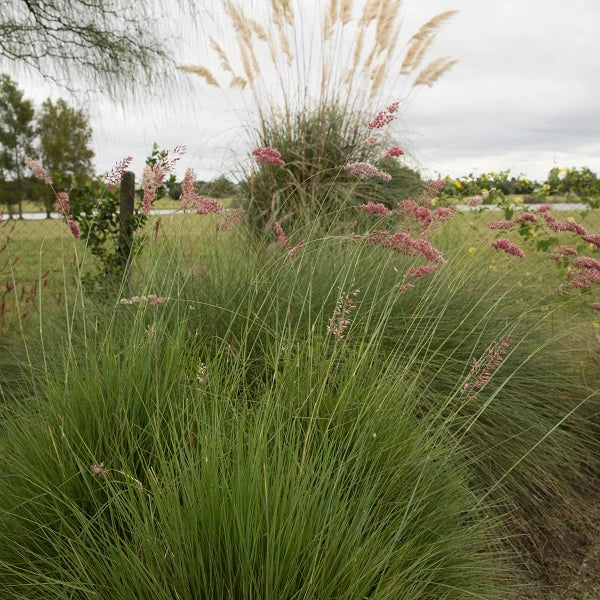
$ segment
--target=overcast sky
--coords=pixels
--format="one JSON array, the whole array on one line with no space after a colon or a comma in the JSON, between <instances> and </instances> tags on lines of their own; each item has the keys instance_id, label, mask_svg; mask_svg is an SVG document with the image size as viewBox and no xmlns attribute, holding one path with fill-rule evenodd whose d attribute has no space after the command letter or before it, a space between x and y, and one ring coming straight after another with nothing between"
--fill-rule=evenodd
<instances>
[{"instance_id":1,"label":"overcast sky","mask_svg":"<svg viewBox=\"0 0 600 600\"><path fill-rule=\"evenodd\" d=\"M409 164L417 166L425 176L445 175L458 176L510 169L512 174L543 180L552 167L585 166L600 174L600 0L404 0L401 45L425 22L442 11L455 9L460 12L441 29L427 57L452 56L460 61L431 88L421 87L403 103L401 117L394 130L397 143L407 150ZM200 80L182 76L176 90L146 96L143 101L123 107L95 95L86 105L94 132L95 165L101 173L125 155L134 155L133 167L138 176L155 140L162 149L184 144L188 149L179 170L193 166L199 178L208 179L222 173L238 172L249 154L243 126L251 115L252 103L243 104L239 94L208 87ZM233 38L226 21L219 14L216 0L207 5L213 19L201 19L200 31L186 33L176 49L182 63L203 63L219 73L218 64L208 47L206 28L227 48ZM48 96L66 96L63 90L48 87L14 72L20 87L39 103ZM407 88L386 89L386 96L373 106L373 114L385 105L383 101L402 100ZM295 4L307 19L323 5L317 0L296 0ZM248 0L259 20L268 0ZM363 0L355 0L355 14L362 10ZM79 100L66 98L77 107Z\"/></svg>"}]
</instances>

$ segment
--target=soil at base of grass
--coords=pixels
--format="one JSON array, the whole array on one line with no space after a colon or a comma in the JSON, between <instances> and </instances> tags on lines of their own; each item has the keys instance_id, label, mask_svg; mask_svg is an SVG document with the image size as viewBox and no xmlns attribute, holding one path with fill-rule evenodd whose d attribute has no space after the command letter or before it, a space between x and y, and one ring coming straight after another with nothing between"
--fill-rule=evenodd
<instances>
[{"instance_id":1,"label":"soil at base of grass","mask_svg":"<svg viewBox=\"0 0 600 600\"><path fill-rule=\"evenodd\" d=\"M528 572L523 574L523 580L532 583L531 589L519 595L519 600L600 600L600 487L596 484L596 492L586 497L587 512L577 520L566 514L561 530L548 535L543 546L532 551L533 560L528 567Z\"/></svg>"}]
</instances>

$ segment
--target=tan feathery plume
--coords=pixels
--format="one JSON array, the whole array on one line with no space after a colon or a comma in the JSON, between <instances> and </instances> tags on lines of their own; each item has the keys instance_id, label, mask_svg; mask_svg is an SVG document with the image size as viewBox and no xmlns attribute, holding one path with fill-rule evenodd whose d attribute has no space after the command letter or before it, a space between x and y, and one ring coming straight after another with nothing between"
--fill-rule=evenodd
<instances>
[{"instance_id":1,"label":"tan feathery plume","mask_svg":"<svg viewBox=\"0 0 600 600\"><path fill-rule=\"evenodd\" d=\"M267 40L267 35L264 29L260 23L252 19L248 19L249 23L259 40L266 42Z\"/></svg>"},{"instance_id":2,"label":"tan feathery plume","mask_svg":"<svg viewBox=\"0 0 600 600\"><path fill-rule=\"evenodd\" d=\"M290 0L271 0L271 7L272 19L279 30L283 25L283 21L285 20L289 26L293 25L294 19L293 7L292 6Z\"/></svg>"},{"instance_id":3,"label":"tan feathery plume","mask_svg":"<svg viewBox=\"0 0 600 600\"><path fill-rule=\"evenodd\" d=\"M425 53L430 46L440 26L446 21L458 12L451 9L451 11L446 11L437 15L421 26L417 32L410 38L406 55L401 67L401 73L406 74L415 70L420 63Z\"/></svg>"},{"instance_id":4,"label":"tan feathery plume","mask_svg":"<svg viewBox=\"0 0 600 600\"><path fill-rule=\"evenodd\" d=\"M220 59L220 65L222 69L231 73L234 74L233 70L226 54L222 48L214 38L209 37L211 48L216 52Z\"/></svg>"},{"instance_id":5,"label":"tan feathery plume","mask_svg":"<svg viewBox=\"0 0 600 600\"><path fill-rule=\"evenodd\" d=\"M332 26L337 22L339 14L339 0L330 0L328 12L329 20Z\"/></svg>"},{"instance_id":6,"label":"tan feathery plume","mask_svg":"<svg viewBox=\"0 0 600 600\"><path fill-rule=\"evenodd\" d=\"M237 88L244 89L247 84L247 80L239 76L235 76L231 81L229 85L230 88Z\"/></svg>"},{"instance_id":7,"label":"tan feathery plume","mask_svg":"<svg viewBox=\"0 0 600 600\"><path fill-rule=\"evenodd\" d=\"M217 87L221 87L209 69L205 67L197 65L181 65L176 68L183 72L192 73L201 77L210 85Z\"/></svg>"},{"instance_id":8,"label":"tan feathery plume","mask_svg":"<svg viewBox=\"0 0 600 600\"><path fill-rule=\"evenodd\" d=\"M352 20L353 0L341 0L340 14L340 18L343 26Z\"/></svg>"},{"instance_id":9,"label":"tan feathery plume","mask_svg":"<svg viewBox=\"0 0 600 600\"><path fill-rule=\"evenodd\" d=\"M277 55L274 35L270 29L268 36L267 44L273 65L277 67Z\"/></svg>"},{"instance_id":10,"label":"tan feathery plume","mask_svg":"<svg viewBox=\"0 0 600 600\"><path fill-rule=\"evenodd\" d=\"M362 69L367 70L372 64L375 57L377 53L377 47L374 45L371 50L371 51L364 61Z\"/></svg>"},{"instance_id":11,"label":"tan feathery plume","mask_svg":"<svg viewBox=\"0 0 600 600\"><path fill-rule=\"evenodd\" d=\"M401 2L397 1L392 5L390 0L384 0L380 6L380 11L378 16L376 32L376 42L379 54L387 50L394 23L396 19Z\"/></svg>"},{"instance_id":12,"label":"tan feathery plume","mask_svg":"<svg viewBox=\"0 0 600 600\"><path fill-rule=\"evenodd\" d=\"M323 40L328 40L332 38L333 32L333 24L329 10L325 10L324 15L323 13L322 30L321 34Z\"/></svg>"},{"instance_id":13,"label":"tan feathery plume","mask_svg":"<svg viewBox=\"0 0 600 600\"><path fill-rule=\"evenodd\" d=\"M239 43L240 55L241 57L243 70L247 80L251 85L254 80L254 73L252 67L251 61L246 46L240 38Z\"/></svg>"},{"instance_id":14,"label":"tan feathery plume","mask_svg":"<svg viewBox=\"0 0 600 600\"><path fill-rule=\"evenodd\" d=\"M440 13L421 26L408 42L410 43L415 39L423 40L428 38L429 36L434 35L443 23L459 12L455 10L451 10Z\"/></svg>"},{"instance_id":15,"label":"tan feathery plume","mask_svg":"<svg viewBox=\"0 0 600 600\"><path fill-rule=\"evenodd\" d=\"M381 85L386 69L387 65L385 61L373 69L370 76L372 80L370 93L369 95L370 101L374 98Z\"/></svg>"},{"instance_id":16,"label":"tan feathery plume","mask_svg":"<svg viewBox=\"0 0 600 600\"><path fill-rule=\"evenodd\" d=\"M433 35L424 40L418 40L416 39L410 44L401 67L400 74L408 74L416 69L420 64L425 54L435 39Z\"/></svg>"},{"instance_id":17,"label":"tan feathery plume","mask_svg":"<svg viewBox=\"0 0 600 600\"><path fill-rule=\"evenodd\" d=\"M288 25L292 26L294 21L294 15L293 8L292 4L290 0L279 0L282 7L282 13Z\"/></svg>"},{"instance_id":18,"label":"tan feathery plume","mask_svg":"<svg viewBox=\"0 0 600 600\"><path fill-rule=\"evenodd\" d=\"M225 0L225 9L231 20L236 31L243 39L246 44L249 44L251 39L252 31L248 24L248 21L241 8L235 4L232 0Z\"/></svg>"},{"instance_id":19,"label":"tan feathery plume","mask_svg":"<svg viewBox=\"0 0 600 600\"><path fill-rule=\"evenodd\" d=\"M379 11L379 7L382 0L367 0L363 12L362 16L359 22L359 26L368 26L370 22L377 18Z\"/></svg>"},{"instance_id":20,"label":"tan feathery plume","mask_svg":"<svg viewBox=\"0 0 600 600\"><path fill-rule=\"evenodd\" d=\"M271 0L271 19L275 25L278 29L282 26L283 16L278 0Z\"/></svg>"},{"instance_id":21,"label":"tan feathery plume","mask_svg":"<svg viewBox=\"0 0 600 600\"><path fill-rule=\"evenodd\" d=\"M441 57L428 64L419 74L413 84L413 88L419 85L426 85L430 87L448 70L458 61L449 57Z\"/></svg>"},{"instance_id":22,"label":"tan feathery plume","mask_svg":"<svg viewBox=\"0 0 600 600\"><path fill-rule=\"evenodd\" d=\"M287 64L290 65L293 61L294 57L291 51L290 41L282 27L279 31L281 46L283 52L287 58Z\"/></svg>"},{"instance_id":23,"label":"tan feathery plume","mask_svg":"<svg viewBox=\"0 0 600 600\"><path fill-rule=\"evenodd\" d=\"M360 58L364 44L365 34L365 29L360 27L356 40L352 58L352 64L350 68L352 70L358 69Z\"/></svg>"},{"instance_id":24,"label":"tan feathery plume","mask_svg":"<svg viewBox=\"0 0 600 600\"><path fill-rule=\"evenodd\" d=\"M260 76L261 73L259 64L252 44L251 44L247 46L249 54L251 60L255 75Z\"/></svg>"}]
</instances>

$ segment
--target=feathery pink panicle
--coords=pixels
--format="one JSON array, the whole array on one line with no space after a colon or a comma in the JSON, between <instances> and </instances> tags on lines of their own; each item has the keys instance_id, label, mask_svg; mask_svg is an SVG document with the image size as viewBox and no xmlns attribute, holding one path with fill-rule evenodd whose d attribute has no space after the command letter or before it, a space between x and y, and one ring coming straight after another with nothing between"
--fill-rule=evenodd
<instances>
[{"instance_id":1,"label":"feathery pink panicle","mask_svg":"<svg viewBox=\"0 0 600 600\"><path fill-rule=\"evenodd\" d=\"M149 305L154 306L158 306L163 304L166 302L166 298L162 297L159 297L155 295L151 295L147 296L147 301Z\"/></svg>"},{"instance_id":2,"label":"feathery pink panicle","mask_svg":"<svg viewBox=\"0 0 600 600\"><path fill-rule=\"evenodd\" d=\"M395 113L397 112L399 106L399 102L394 102L385 109L381 111L368 123L367 127L370 129L380 129L384 127L394 120L396 117Z\"/></svg>"},{"instance_id":3,"label":"feathery pink panicle","mask_svg":"<svg viewBox=\"0 0 600 600\"><path fill-rule=\"evenodd\" d=\"M69 197L67 193L63 192L58 192L56 196L55 207L56 212L60 213L65 216L70 214L70 206Z\"/></svg>"},{"instance_id":4,"label":"feathery pink panicle","mask_svg":"<svg viewBox=\"0 0 600 600\"><path fill-rule=\"evenodd\" d=\"M91 474L97 477L102 478L110 476L110 471L105 468L104 461L98 464L94 464L90 465L90 470Z\"/></svg>"},{"instance_id":5,"label":"feathery pink panicle","mask_svg":"<svg viewBox=\"0 0 600 600\"><path fill-rule=\"evenodd\" d=\"M375 137L368 137L363 141L362 146L367 147L374 145L377 141L377 138Z\"/></svg>"},{"instance_id":6,"label":"feathery pink panicle","mask_svg":"<svg viewBox=\"0 0 600 600\"><path fill-rule=\"evenodd\" d=\"M354 300L360 291L358 288L349 293L345 293L340 290L340 295L338 299L334 313L330 319L326 330L333 335L339 340L343 339L345 333L350 324L350 314L357 308Z\"/></svg>"},{"instance_id":7,"label":"feathery pink panicle","mask_svg":"<svg viewBox=\"0 0 600 600\"><path fill-rule=\"evenodd\" d=\"M174 168L177 162L182 158L185 153L187 149L185 145L178 145L171 150L167 150L159 159L157 164L160 166L161 170L166 173L171 172Z\"/></svg>"},{"instance_id":8,"label":"feathery pink panicle","mask_svg":"<svg viewBox=\"0 0 600 600\"><path fill-rule=\"evenodd\" d=\"M217 230L221 232L228 232L232 230L240 221L245 213L244 208L235 208L224 211L223 215L223 219L221 223L217 226Z\"/></svg>"},{"instance_id":9,"label":"feathery pink panicle","mask_svg":"<svg viewBox=\"0 0 600 600\"><path fill-rule=\"evenodd\" d=\"M468 198L468 206L473 207L481 205L483 201L484 200L483 195L479 194L480 195L475 195Z\"/></svg>"},{"instance_id":10,"label":"feathery pink panicle","mask_svg":"<svg viewBox=\"0 0 600 600\"><path fill-rule=\"evenodd\" d=\"M428 260L438 265L442 265L446 262L441 252L434 247L430 241L423 238L419 238L415 240L413 245L416 251L420 253Z\"/></svg>"},{"instance_id":11,"label":"feathery pink panicle","mask_svg":"<svg viewBox=\"0 0 600 600\"><path fill-rule=\"evenodd\" d=\"M560 245L556 247L556 252L561 255L564 256L577 256L578 252L577 250L571 247L566 246L562 245Z\"/></svg>"},{"instance_id":12,"label":"feathery pink panicle","mask_svg":"<svg viewBox=\"0 0 600 600\"><path fill-rule=\"evenodd\" d=\"M282 228L280 224L276 222L274 225L275 232L277 233L279 243L285 247L289 246L288 245L288 241Z\"/></svg>"},{"instance_id":13,"label":"feathery pink panicle","mask_svg":"<svg viewBox=\"0 0 600 600\"><path fill-rule=\"evenodd\" d=\"M75 239L79 239L81 237L81 233L80 229L78 225L73 219L71 215L70 214L66 216L66 221L70 229L71 233Z\"/></svg>"},{"instance_id":14,"label":"feathery pink panicle","mask_svg":"<svg viewBox=\"0 0 600 600\"><path fill-rule=\"evenodd\" d=\"M591 306L593 310L600 311L600 302L595 302L597 303L593 303Z\"/></svg>"},{"instance_id":15,"label":"feathery pink panicle","mask_svg":"<svg viewBox=\"0 0 600 600\"><path fill-rule=\"evenodd\" d=\"M582 239L587 242L592 244L597 247L600 248L600 234L587 234L589 235L582 236Z\"/></svg>"},{"instance_id":16,"label":"feathery pink panicle","mask_svg":"<svg viewBox=\"0 0 600 600\"><path fill-rule=\"evenodd\" d=\"M520 258L524 258L524 252L517 246L512 242L506 238L501 238L491 243L491 247L497 250L501 250L510 255Z\"/></svg>"},{"instance_id":17,"label":"feathery pink panicle","mask_svg":"<svg viewBox=\"0 0 600 600\"><path fill-rule=\"evenodd\" d=\"M353 163L349 163L344 166L345 171L346 170L362 176L378 177L385 181L391 181L392 176L388 173L379 169L370 163L364 162L357 162Z\"/></svg>"},{"instance_id":18,"label":"feathery pink panicle","mask_svg":"<svg viewBox=\"0 0 600 600\"><path fill-rule=\"evenodd\" d=\"M509 338L504 336L500 341L495 343L488 347L483 356L478 360L472 358L470 370L470 376L475 380L465 384L464 390L476 390L482 388L491 378L492 374L500 365L503 361L509 344Z\"/></svg>"},{"instance_id":19,"label":"feathery pink panicle","mask_svg":"<svg viewBox=\"0 0 600 600\"><path fill-rule=\"evenodd\" d=\"M252 155L254 156L258 164L276 165L283 166L286 164L281 158L281 154L277 149L270 147L257 147L252 151Z\"/></svg>"},{"instance_id":20,"label":"feathery pink panicle","mask_svg":"<svg viewBox=\"0 0 600 600\"><path fill-rule=\"evenodd\" d=\"M195 172L191 169L187 169L182 182L182 193L180 199L180 204L177 210L179 211L189 208L197 214L202 215L213 213L220 214L225 210L221 202L213 198L209 198L198 194L195 188Z\"/></svg>"},{"instance_id":21,"label":"feathery pink panicle","mask_svg":"<svg viewBox=\"0 0 600 600\"><path fill-rule=\"evenodd\" d=\"M543 204L538 207L537 207L536 211L540 214L543 214L549 212L552 208L550 204Z\"/></svg>"},{"instance_id":22,"label":"feathery pink panicle","mask_svg":"<svg viewBox=\"0 0 600 600\"><path fill-rule=\"evenodd\" d=\"M401 284L396 287L397 291L401 293L409 290L415 288L414 284L410 283L403 283L405 284Z\"/></svg>"},{"instance_id":23,"label":"feathery pink panicle","mask_svg":"<svg viewBox=\"0 0 600 600\"><path fill-rule=\"evenodd\" d=\"M397 203L396 210L399 215L407 214L420 223L423 230L424 231L430 228L437 227L443 222L452 218L455 213L453 209L445 207L441 207L432 211L426 207L420 206L413 199L407 199Z\"/></svg>"},{"instance_id":24,"label":"feathery pink panicle","mask_svg":"<svg viewBox=\"0 0 600 600\"><path fill-rule=\"evenodd\" d=\"M399 157L404 155L404 152L400 147L396 146L391 146L386 152L383 157L383 158L394 157Z\"/></svg>"},{"instance_id":25,"label":"feathery pink panicle","mask_svg":"<svg viewBox=\"0 0 600 600\"><path fill-rule=\"evenodd\" d=\"M405 277L415 278L419 278L428 275L434 271L438 268L439 264L430 264L417 267L409 267L405 273Z\"/></svg>"},{"instance_id":26,"label":"feathery pink panicle","mask_svg":"<svg viewBox=\"0 0 600 600\"><path fill-rule=\"evenodd\" d=\"M587 229L581 225L570 219L566 219L561 222L562 227L564 231L568 231L576 234L583 238L588 235Z\"/></svg>"},{"instance_id":27,"label":"feathery pink panicle","mask_svg":"<svg viewBox=\"0 0 600 600\"><path fill-rule=\"evenodd\" d=\"M120 183L122 179L125 172L133 160L133 156L126 156L115 164L110 171L103 174L107 189L111 190L116 188Z\"/></svg>"},{"instance_id":28,"label":"feathery pink panicle","mask_svg":"<svg viewBox=\"0 0 600 600\"><path fill-rule=\"evenodd\" d=\"M561 224L554 216L546 212L541 212L543 218L547 225L550 230L556 233L563 231Z\"/></svg>"},{"instance_id":29,"label":"feathery pink panicle","mask_svg":"<svg viewBox=\"0 0 600 600\"><path fill-rule=\"evenodd\" d=\"M537 216L535 214L528 212L522 212L519 216L517 220L517 221L522 223L527 222L537 222L538 220Z\"/></svg>"},{"instance_id":30,"label":"feathery pink panicle","mask_svg":"<svg viewBox=\"0 0 600 600\"><path fill-rule=\"evenodd\" d=\"M440 179L436 180L432 180L425 183L425 189L427 194L432 198L437 196L442 190L446 183L444 179Z\"/></svg>"},{"instance_id":31,"label":"feathery pink panicle","mask_svg":"<svg viewBox=\"0 0 600 600\"><path fill-rule=\"evenodd\" d=\"M366 234L363 239L369 244L391 250L395 252L409 256L414 256L421 254L428 260L439 265L445 263L443 256L429 241L423 238L414 239L408 233L402 232L391 234L386 230L376 230Z\"/></svg>"},{"instance_id":32,"label":"feathery pink panicle","mask_svg":"<svg viewBox=\"0 0 600 600\"><path fill-rule=\"evenodd\" d=\"M505 219L497 221L491 222L488 225L489 229L500 230L506 230L510 229L516 225L515 221L509 220L503 220Z\"/></svg>"},{"instance_id":33,"label":"feathery pink panicle","mask_svg":"<svg viewBox=\"0 0 600 600\"><path fill-rule=\"evenodd\" d=\"M573 259L572 264L575 266L586 269L594 269L600 272L600 261L591 257L583 256L585 257L580 257Z\"/></svg>"},{"instance_id":34,"label":"feathery pink panicle","mask_svg":"<svg viewBox=\"0 0 600 600\"><path fill-rule=\"evenodd\" d=\"M593 268L579 268L574 271L567 273L567 278L569 281L569 286L578 289L588 289L595 285L600 285L600 271Z\"/></svg>"},{"instance_id":35,"label":"feathery pink panicle","mask_svg":"<svg viewBox=\"0 0 600 600\"><path fill-rule=\"evenodd\" d=\"M26 165L32 172L34 176L38 179L43 181L47 185L51 185L53 182L51 178L45 169L38 163L28 156L26 156L24 160Z\"/></svg>"},{"instance_id":36,"label":"feathery pink panicle","mask_svg":"<svg viewBox=\"0 0 600 600\"><path fill-rule=\"evenodd\" d=\"M160 164L158 163L153 166L146 165L143 172L142 181L143 198L142 207L142 211L145 216L149 215L152 203L156 197L156 193L158 189L163 184L166 172Z\"/></svg>"},{"instance_id":37,"label":"feathery pink panicle","mask_svg":"<svg viewBox=\"0 0 600 600\"><path fill-rule=\"evenodd\" d=\"M299 242L294 246L294 247L289 250L285 257L284 262L287 262L293 258L299 251L303 246L305 242L303 240Z\"/></svg>"},{"instance_id":38,"label":"feathery pink panicle","mask_svg":"<svg viewBox=\"0 0 600 600\"><path fill-rule=\"evenodd\" d=\"M129 305L135 304L137 303L146 302L152 306L158 306L164 304L167 300L166 298L157 296L153 294L146 296L133 296L130 298L122 298L119 302L120 304Z\"/></svg>"},{"instance_id":39,"label":"feathery pink panicle","mask_svg":"<svg viewBox=\"0 0 600 600\"><path fill-rule=\"evenodd\" d=\"M178 210L183 210L191 205L193 205L198 197L198 195L194 187L195 179L195 172L191 169L187 169L182 182L182 193L180 197L180 205Z\"/></svg>"},{"instance_id":40,"label":"feathery pink panicle","mask_svg":"<svg viewBox=\"0 0 600 600\"><path fill-rule=\"evenodd\" d=\"M365 212L372 214L376 214L382 216L388 216L393 212L383 204L379 203L374 203L370 202L360 206L360 209Z\"/></svg>"},{"instance_id":41,"label":"feathery pink panicle","mask_svg":"<svg viewBox=\"0 0 600 600\"><path fill-rule=\"evenodd\" d=\"M208 197L203 196L199 196L193 208L196 214L200 215L213 214L221 214L225 209L222 203L216 199Z\"/></svg>"},{"instance_id":42,"label":"feathery pink panicle","mask_svg":"<svg viewBox=\"0 0 600 600\"><path fill-rule=\"evenodd\" d=\"M586 238L590 237L586 229L581 225L570 219L559 220L546 212L542 212L542 216L550 230L556 233L567 231L577 234L585 240L588 241Z\"/></svg>"},{"instance_id":43,"label":"feathery pink panicle","mask_svg":"<svg viewBox=\"0 0 600 600\"><path fill-rule=\"evenodd\" d=\"M445 222L451 219L455 214L455 210L449 207L439 207L433 211L433 217L435 221L440 222Z\"/></svg>"}]
</instances>

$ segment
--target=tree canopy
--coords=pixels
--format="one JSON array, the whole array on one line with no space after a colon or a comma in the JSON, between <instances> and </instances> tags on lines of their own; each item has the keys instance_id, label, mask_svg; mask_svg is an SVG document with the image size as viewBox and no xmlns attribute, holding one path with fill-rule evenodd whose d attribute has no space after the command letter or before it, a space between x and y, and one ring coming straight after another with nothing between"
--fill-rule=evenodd
<instances>
[{"instance_id":1,"label":"tree canopy","mask_svg":"<svg viewBox=\"0 0 600 600\"><path fill-rule=\"evenodd\" d=\"M40 143L40 152L43 165L56 179L58 174L63 176L78 175L89 175L93 170L92 161L94 154L90 147L92 135L92 131L86 114L81 110L70 107L64 99L59 99L55 102L48 98L42 105L38 120L38 127Z\"/></svg>"},{"instance_id":2,"label":"tree canopy","mask_svg":"<svg viewBox=\"0 0 600 600\"><path fill-rule=\"evenodd\" d=\"M34 154L34 142L36 135L34 116L35 112L32 102L24 97L23 91L19 90L14 81L7 74L1 74L0 79L0 177L20 181L23 173L25 156Z\"/></svg>"},{"instance_id":3,"label":"tree canopy","mask_svg":"<svg viewBox=\"0 0 600 600\"><path fill-rule=\"evenodd\" d=\"M123 0L4 0L0 14L0 65L8 63L23 67L30 67L63 86L72 85L79 79L112 95L122 92L132 78L138 81L152 82L175 69L167 47L170 36L164 34L165 23L160 21L156 13L159 4L154 0L139 2L127 2ZM195 7L192 0L175 0L172 5Z\"/></svg>"}]
</instances>

